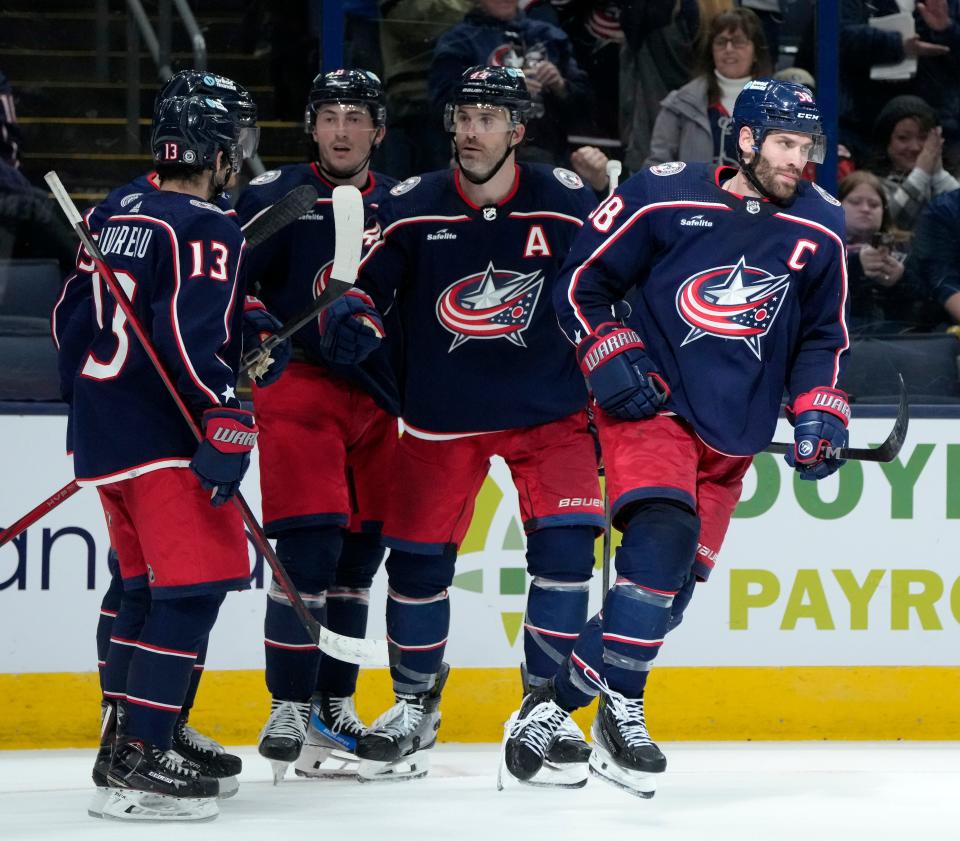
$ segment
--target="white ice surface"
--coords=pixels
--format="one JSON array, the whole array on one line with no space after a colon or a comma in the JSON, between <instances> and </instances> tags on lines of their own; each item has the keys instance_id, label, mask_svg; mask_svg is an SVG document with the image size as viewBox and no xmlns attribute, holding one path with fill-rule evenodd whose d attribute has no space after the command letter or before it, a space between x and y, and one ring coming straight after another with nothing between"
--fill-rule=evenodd
<instances>
[{"instance_id":1,"label":"white ice surface","mask_svg":"<svg viewBox=\"0 0 960 841\"><path fill-rule=\"evenodd\" d=\"M0 840L7 841L78 839L144 839L226 841L273 839L280 841L565 841L818 841L937 841L960 838L960 743L676 743L663 745L670 764L654 800L638 800L592 777L585 789L557 791L516 786L499 793L495 790L496 746L441 745L432 752L432 771L427 779L402 783L315 782L289 777L280 787L271 786L268 764L249 747L238 749L245 763L239 794L222 804L219 819L206 824L131 824L89 819L85 810L92 791L89 775L94 751L0 751Z\"/></svg>"}]
</instances>

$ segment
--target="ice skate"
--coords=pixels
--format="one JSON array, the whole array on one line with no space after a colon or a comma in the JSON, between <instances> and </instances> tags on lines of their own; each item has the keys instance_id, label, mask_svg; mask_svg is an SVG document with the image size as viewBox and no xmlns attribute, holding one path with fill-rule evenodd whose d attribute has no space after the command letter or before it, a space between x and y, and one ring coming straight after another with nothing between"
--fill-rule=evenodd
<instances>
[{"instance_id":1,"label":"ice skate","mask_svg":"<svg viewBox=\"0 0 960 841\"><path fill-rule=\"evenodd\" d=\"M178 718L173 735L173 750L182 757L196 765L201 774L219 779L219 799L226 799L235 795L239 787L237 777L242 769L242 760L237 756L227 753L223 747L214 740L201 734L188 724L188 714L183 714Z\"/></svg>"},{"instance_id":2,"label":"ice skate","mask_svg":"<svg viewBox=\"0 0 960 841\"><path fill-rule=\"evenodd\" d=\"M211 820L219 814L217 803L219 785L216 779L202 774L173 751L164 751L142 740L128 738L119 740L115 748L107 776L109 788L101 813L104 818L141 821L194 821Z\"/></svg>"},{"instance_id":3,"label":"ice skate","mask_svg":"<svg viewBox=\"0 0 960 841\"><path fill-rule=\"evenodd\" d=\"M92 778L96 791L88 807L88 814L98 818L103 816L103 808L109 796L109 785L107 777L112 757L116 736L116 703L103 699L101 706L100 744L92 771Z\"/></svg>"},{"instance_id":4,"label":"ice skate","mask_svg":"<svg viewBox=\"0 0 960 841\"><path fill-rule=\"evenodd\" d=\"M295 772L298 776L314 778L356 776L359 763L355 747L365 728L363 723L357 716L353 696L339 697L317 692L312 699L309 723L305 742L295 766Z\"/></svg>"},{"instance_id":5,"label":"ice skate","mask_svg":"<svg viewBox=\"0 0 960 841\"><path fill-rule=\"evenodd\" d=\"M441 667L435 686L427 692L410 695L397 694L397 703L375 721L358 741L356 752L359 759L358 778L361 782L380 781L397 781L425 777L429 770L429 756L426 752L435 744L441 720L439 704L443 687L449 673L449 666L444 663Z\"/></svg>"},{"instance_id":6,"label":"ice skate","mask_svg":"<svg viewBox=\"0 0 960 841\"><path fill-rule=\"evenodd\" d=\"M306 737L310 710L310 702L297 702L272 699L270 715L259 736L258 753L270 761L272 767L274 786L283 780L289 765L298 759Z\"/></svg>"},{"instance_id":7,"label":"ice skate","mask_svg":"<svg viewBox=\"0 0 960 841\"><path fill-rule=\"evenodd\" d=\"M651 798L655 795L657 777L666 770L666 758L649 736L645 722L643 697L627 698L616 692L606 690L600 695L598 711L592 726L593 748L589 761L590 773L638 797Z\"/></svg>"},{"instance_id":8,"label":"ice skate","mask_svg":"<svg viewBox=\"0 0 960 841\"><path fill-rule=\"evenodd\" d=\"M547 683L533 689L524 699L520 709L512 715L505 725L496 787L501 791L511 778L528 785L544 787L579 788L586 784L588 775L587 762L591 752L579 728L567 712L556 704L552 683Z\"/></svg>"}]
</instances>

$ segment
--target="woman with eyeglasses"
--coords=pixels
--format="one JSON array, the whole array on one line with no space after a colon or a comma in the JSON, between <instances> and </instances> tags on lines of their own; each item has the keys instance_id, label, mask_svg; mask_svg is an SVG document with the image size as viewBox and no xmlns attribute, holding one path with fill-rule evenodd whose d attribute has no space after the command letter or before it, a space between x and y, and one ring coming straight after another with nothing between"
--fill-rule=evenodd
<instances>
[{"instance_id":1,"label":"woman with eyeglasses","mask_svg":"<svg viewBox=\"0 0 960 841\"><path fill-rule=\"evenodd\" d=\"M718 164L736 164L736 137L730 115L737 95L747 82L760 76L769 75L772 69L761 22L754 12L742 7L718 14L708 24L700 47L698 60L699 74L684 86L672 92L663 100L652 134L650 151L644 166L672 161L711 162Z\"/></svg>"}]
</instances>

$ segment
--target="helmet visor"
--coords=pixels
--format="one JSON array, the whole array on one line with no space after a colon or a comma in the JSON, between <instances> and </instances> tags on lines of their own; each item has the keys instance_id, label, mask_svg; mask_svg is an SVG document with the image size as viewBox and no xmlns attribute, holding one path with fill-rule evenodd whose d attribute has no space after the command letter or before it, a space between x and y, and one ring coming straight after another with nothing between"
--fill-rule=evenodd
<instances>
[{"instance_id":1,"label":"helmet visor","mask_svg":"<svg viewBox=\"0 0 960 841\"><path fill-rule=\"evenodd\" d=\"M812 139L813 142L808 155L808 160L816 164L822 164L826 156L826 136L821 134L819 135L814 135Z\"/></svg>"},{"instance_id":2,"label":"helmet visor","mask_svg":"<svg viewBox=\"0 0 960 841\"><path fill-rule=\"evenodd\" d=\"M513 130L517 126L511 117L509 109L504 106L485 103L475 104L447 104L444 116L444 128L449 133L484 134L505 133Z\"/></svg>"},{"instance_id":3,"label":"helmet visor","mask_svg":"<svg viewBox=\"0 0 960 841\"><path fill-rule=\"evenodd\" d=\"M238 141L238 145L241 151L242 159L246 160L252 158L256 154L259 144L260 128L256 126L240 127Z\"/></svg>"}]
</instances>

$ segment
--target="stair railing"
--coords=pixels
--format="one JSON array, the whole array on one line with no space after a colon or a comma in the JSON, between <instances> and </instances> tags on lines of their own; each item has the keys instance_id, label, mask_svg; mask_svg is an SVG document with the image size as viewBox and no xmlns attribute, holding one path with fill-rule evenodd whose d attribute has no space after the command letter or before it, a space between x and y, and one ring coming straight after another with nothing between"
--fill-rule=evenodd
<instances>
[{"instance_id":1,"label":"stair railing","mask_svg":"<svg viewBox=\"0 0 960 841\"><path fill-rule=\"evenodd\" d=\"M140 0L126 0L128 11L126 30L126 138L128 151L136 153L141 149L139 121L140 115L140 64L139 57L141 37L156 66L158 79L164 83L174 75L170 61L172 26L172 3L189 37L193 54L193 70L207 70L207 51L205 39L186 0L158 0L160 34L158 38ZM97 0L97 33L98 73L106 67L107 36L106 0ZM255 176L266 170L259 156L256 155L246 162Z\"/></svg>"}]
</instances>

